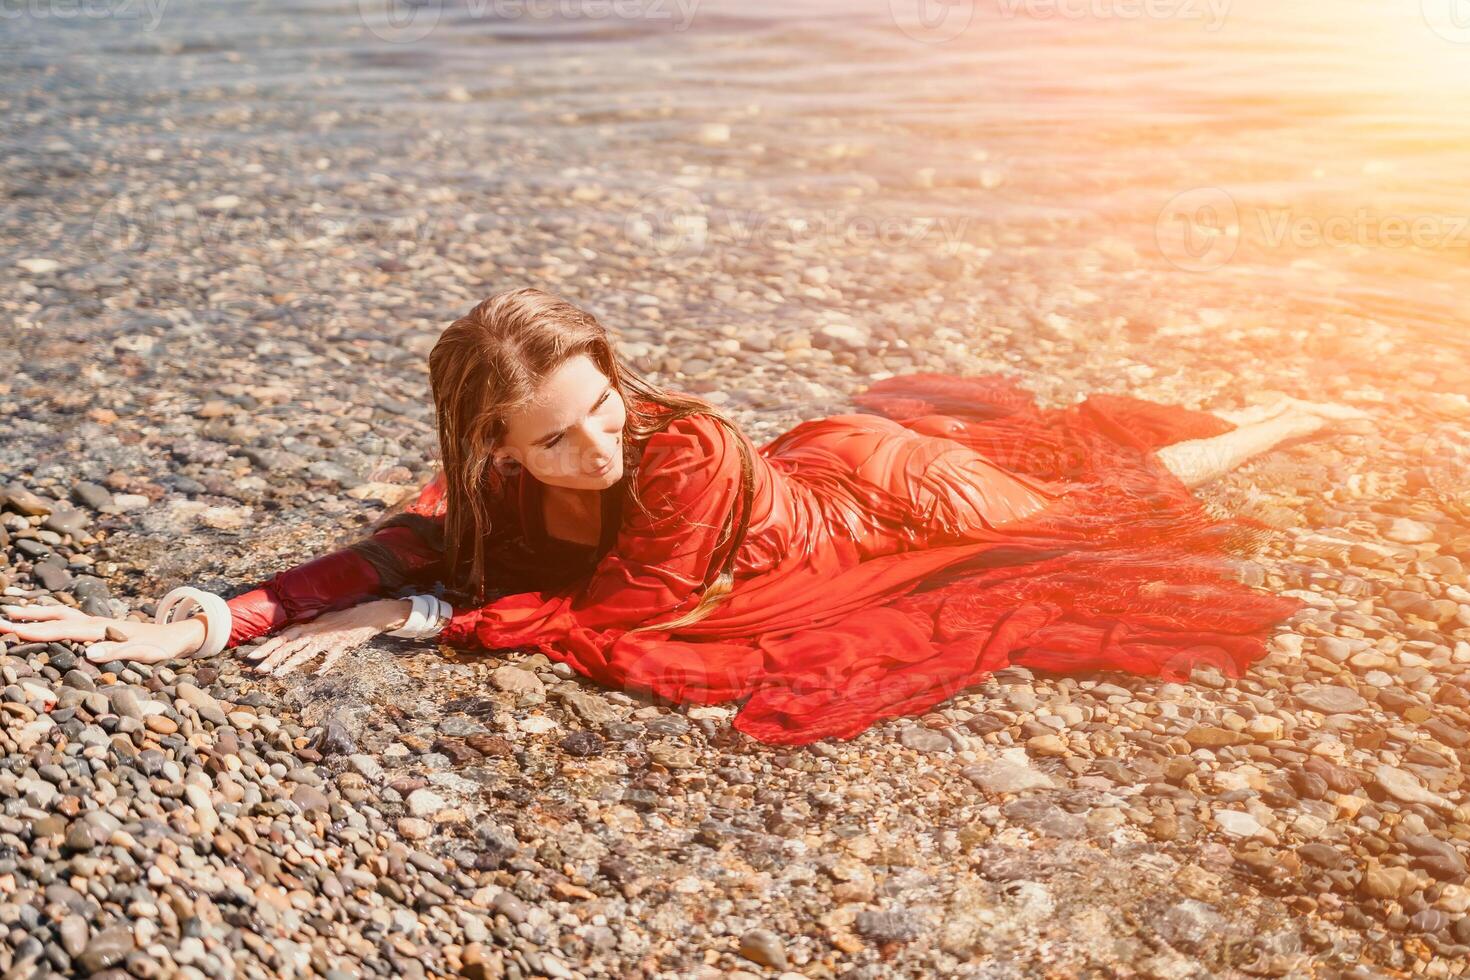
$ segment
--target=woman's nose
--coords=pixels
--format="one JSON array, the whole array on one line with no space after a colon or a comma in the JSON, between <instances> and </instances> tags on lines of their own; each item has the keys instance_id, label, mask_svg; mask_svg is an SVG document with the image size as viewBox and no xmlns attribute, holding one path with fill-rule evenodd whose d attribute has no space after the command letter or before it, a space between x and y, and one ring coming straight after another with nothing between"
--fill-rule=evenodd
<instances>
[{"instance_id":1,"label":"woman's nose","mask_svg":"<svg viewBox=\"0 0 1470 980\"><path fill-rule=\"evenodd\" d=\"M617 435L599 431L586 433L583 443L585 456L592 467L596 468L607 462L616 453Z\"/></svg>"}]
</instances>

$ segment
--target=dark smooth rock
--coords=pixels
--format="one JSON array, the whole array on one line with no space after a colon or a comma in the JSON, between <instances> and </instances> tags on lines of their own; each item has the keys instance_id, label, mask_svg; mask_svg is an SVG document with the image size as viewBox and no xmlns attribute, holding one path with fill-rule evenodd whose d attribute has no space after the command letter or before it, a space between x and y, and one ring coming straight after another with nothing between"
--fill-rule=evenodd
<instances>
[{"instance_id":1,"label":"dark smooth rock","mask_svg":"<svg viewBox=\"0 0 1470 980\"><path fill-rule=\"evenodd\" d=\"M120 962L133 948L133 939L130 931L126 928L116 927L101 932L92 938L80 956L76 958L78 963L87 973L96 974Z\"/></svg>"},{"instance_id":2,"label":"dark smooth rock","mask_svg":"<svg viewBox=\"0 0 1470 980\"><path fill-rule=\"evenodd\" d=\"M582 757L598 755L603 751L604 741L598 734L587 730L577 730L570 733L561 740L560 746L567 754Z\"/></svg>"}]
</instances>

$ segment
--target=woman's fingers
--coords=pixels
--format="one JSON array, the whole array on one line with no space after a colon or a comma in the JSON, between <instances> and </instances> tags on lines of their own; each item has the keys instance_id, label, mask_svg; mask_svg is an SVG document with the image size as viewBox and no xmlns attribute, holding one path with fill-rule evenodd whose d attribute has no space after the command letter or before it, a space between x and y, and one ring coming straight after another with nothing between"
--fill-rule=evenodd
<instances>
[{"instance_id":1,"label":"woman's fingers","mask_svg":"<svg viewBox=\"0 0 1470 980\"><path fill-rule=\"evenodd\" d=\"M328 651L321 666L314 672L318 676L327 674L348 651L351 648L345 644L341 644Z\"/></svg>"},{"instance_id":2,"label":"woman's fingers","mask_svg":"<svg viewBox=\"0 0 1470 980\"><path fill-rule=\"evenodd\" d=\"M331 670L345 654L381 631L374 627L364 627L345 614L329 614L343 620L335 623L329 620L292 625L243 656L255 662L253 669L257 673L283 676L319 655L325 655L323 663L315 673L320 676Z\"/></svg>"},{"instance_id":3,"label":"woman's fingers","mask_svg":"<svg viewBox=\"0 0 1470 980\"><path fill-rule=\"evenodd\" d=\"M31 626L24 623L18 623L5 619L0 619L0 633L13 634L24 642L43 642L42 638L37 635L37 630L47 631L44 627Z\"/></svg>"},{"instance_id":4,"label":"woman's fingers","mask_svg":"<svg viewBox=\"0 0 1470 980\"><path fill-rule=\"evenodd\" d=\"M254 648L246 652L243 656L248 659L254 661L258 661L269 653L279 645L279 638L272 638L261 643Z\"/></svg>"},{"instance_id":5,"label":"woman's fingers","mask_svg":"<svg viewBox=\"0 0 1470 980\"><path fill-rule=\"evenodd\" d=\"M0 605L0 613L15 620L38 622L66 619L88 619L93 618L78 609L61 605L31 605L27 606L11 605Z\"/></svg>"},{"instance_id":6,"label":"woman's fingers","mask_svg":"<svg viewBox=\"0 0 1470 980\"><path fill-rule=\"evenodd\" d=\"M26 622L14 622L0 618L0 632L10 633L27 642L50 642L64 640L85 642L103 639L106 620L84 616L78 621L74 617Z\"/></svg>"},{"instance_id":7,"label":"woman's fingers","mask_svg":"<svg viewBox=\"0 0 1470 980\"><path fill-rule=\"evenodd\" d=\"M277 676L281 676L291 671L300 665L310 660L325 650L330 651L331 647L330 642L318 642L308 644L286 660L273 672Z\"/></svg>"},{"instance_id":8,"label":"woman's fingers","mask_svg":"<svg viewBox=\"0 0 1470 980\"><path fill-rule=\"evenodd\" d=\"M245 652L243 655L247 660L258 661L269 653L279 642L278 638L271 638L262 642L250 650Z\"/></svg>"},{"instance_id":9,"label":"woman's fingers","mask_svg":"<svg viewBox=\"0 0 1470 980\"><path fill-rule=\"evenodd\" d=\"M277 651L283 643L299 638L302 630L293 626L267 639L245 654L248 659L258 661Z\"/></svg>"},{"instance_id":10,"label":"woman's fingers","mask_svg":"<svg viewBox=\"0 0 1470 980\"><path fill-rule=\"evenodd\" d=\"M270 673L284 658L296 644L299 640L277 641L264 657L258 658L254 668L257 673Z\"/></svg>"},{"instance_id":11,"label":"woman's fingers","mask_svg":"<svg viewBox=\"0 0 1470 980\"><path fill-rule=\"evenodd\" d=\"M266 674L272 673L290 657L303 648L311 649L315 647L316 638L308 636L297 638L284 642L265 659L258 664L256 669L260 672Z\"/></svg>"},{"instance_id":12,"label":"woman's fingers","mask_svg":"<svg viewBox=\"0 0 1470 980\"><path fill-rule=\"evenodd\" d=\"M85 655L91 663L105 663L111 661L141 662L150 664L177 658L177 654L171 654L149 643L139 640L124 640L95 643L86 648Z\"/></svg>"}]
</instances>

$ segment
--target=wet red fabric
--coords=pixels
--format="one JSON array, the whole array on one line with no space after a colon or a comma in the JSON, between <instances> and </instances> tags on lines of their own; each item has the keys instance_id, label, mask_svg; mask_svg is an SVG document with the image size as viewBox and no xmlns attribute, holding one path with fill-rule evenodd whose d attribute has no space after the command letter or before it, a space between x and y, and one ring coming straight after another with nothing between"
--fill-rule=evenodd
<instances>
[{"instance_id":1,"label":"wet red fabric","mask_svg":"<svg viewBox=\"0 0 1470 980\"><path fill-rule=\"evenodd\" d=\"M724 520L740 500L739 436L709 417L681 419L648 440L637 479L647 511L627 510L612 551L573 581L504 596L477 608L459 608L439 639L454 648L536 648L598 683L685 703L743 702L734 727L763 742L792 744L855 736L881 719L924 712L1008 664L1068 673L1114 670L1180 680L1200 661L1238 677L1263 654L1270 628L1303 607L1300 600L1264 593L1238 582L1232 557L1270 529L1247 518L1216 518L1151 452L1176 441L1218 435L1234 425L1214 415L1117 395L1093 395L1073 407L1042 410L1011 378L914 375L879 382L857 400L869 412L808 421L753 452L755 485L750 528L735 560L736 587L705 619L671 633L656 628L696 605L702 585L725 558ZM339 553L295 570L242 605L251 621L238 634L290 620L296 609L350 604L371 591L370 572ZM541 511L534 480L522 478L505 513L534 527ZM421 537L386 540L422 573L433 567ZM435 480L413 505L417 514L443 519L442 486ZM497 572L514 582L515 563L502 561Z\"/></svg>"}]
</instances>

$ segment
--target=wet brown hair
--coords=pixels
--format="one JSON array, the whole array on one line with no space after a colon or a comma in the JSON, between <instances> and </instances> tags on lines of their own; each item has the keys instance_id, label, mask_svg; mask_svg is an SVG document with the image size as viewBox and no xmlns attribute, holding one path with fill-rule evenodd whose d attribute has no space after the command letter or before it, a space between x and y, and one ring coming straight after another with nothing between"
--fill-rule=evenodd
<instances>
[{"instance_id":1,"label":"wet brown hair","mask_svg":"<svg viewBox=\"0 0 1470 980\"><path fill-rule=\"evenodd\" d=\"M636 491L644 441L676 420L698 414L708 415L731 428L741 455L741 494L721 534L720 545L731 543L727 558L706 582L699 603L689 612L669 622L638 627L642 629L669 630L699 621L732 589L735 558L748 528L753 490L753 466L748 445L732 422L702 398L666 390L640 377L617 357L606 329L594 315L539 288L521 287L494 293L446 328L429 355L430 378L445 480L445 565L451 586L483 603L486 596L486 539L491 528L486 488L500 477L492 454L505 429L507 416L532 400L545 378L570 358L584 353L596 364L623 400L627 411L623 440L624 474L621 483L627 504L647 510Z\"/></svg>"}]
</instances>

